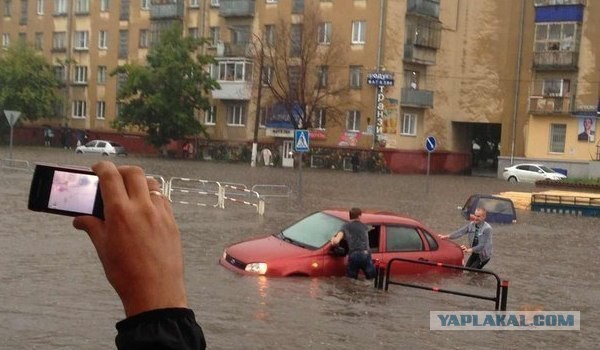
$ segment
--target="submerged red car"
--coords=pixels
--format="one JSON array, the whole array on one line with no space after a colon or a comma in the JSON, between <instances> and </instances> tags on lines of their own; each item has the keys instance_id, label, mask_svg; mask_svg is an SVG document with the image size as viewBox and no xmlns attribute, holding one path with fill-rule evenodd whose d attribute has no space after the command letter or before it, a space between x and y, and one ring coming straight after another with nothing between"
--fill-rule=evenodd
<instances>
[{"instance_id":1,"label":"submerged red car","mask_svg":"<svg viewBox=\"0 0 600 350\"><path fill-rule=\"evenodd\" d=\"M278 233L259 238L251 239L236 243L226 248L218 263L237 273L270 276L308 276L313 277L345 275L347 257L339 248L332 247L329 240L349 218L348 212L340 210L326 210L311 214ZM385 212L363 212L360 220L371 228L369 232L369 243L373 260L379 264L386 264L391 259L396 257L457 265L463 265L463 252L457 244L448 240L441 240L420 222L396 214ZM392 274L415 274L431 272L443 272L441 268L424 264L402 262L392 264ZM339 244L342 248L345 242Z\"/></svg>"}]
</instances>

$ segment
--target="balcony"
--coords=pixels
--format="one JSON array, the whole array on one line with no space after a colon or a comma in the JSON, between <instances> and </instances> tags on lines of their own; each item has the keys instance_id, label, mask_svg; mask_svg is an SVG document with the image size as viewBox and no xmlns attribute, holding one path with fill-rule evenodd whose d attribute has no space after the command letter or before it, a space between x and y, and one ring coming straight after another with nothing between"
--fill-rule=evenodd
<instances>
[{"instance_id":1,"label":"balcony","mask_svg":"<svg viewBox=\"0 0 600 350\"><path fill-rule=\"evenodd\" d=\"M429 108L433 108L433 91L412 89L408 88L403 88L401 91L401 97L400 104L406 107Z\"/></svg>"},{"instance_id":2,"label":"balcony","mask_svg":"<svg viewBox=\"0 0 600 350\"><path fill-rule=\"evenodd\" d=\"M230 100L250 100L252 93L252 82L248 81L219 81L220 87L222 88L218 89L212 90L211 94L213 99Z\"/></svg>"},{"instance_id":3,"label":"balcony","mask_svg":"<svg viewBox=\"0 0 600 350\"><path fill-rule=\"evenodd\" d=\"M153 2L150 7L150 19L171 19L175 18L179 19L183 18L184 14L184 1L173 1L173 0L168 3L163 3L167 1L163 1L159 4Z\"/></svg>"},{"instance_id":4,"label":"balcony","mask_svg":"<svg viewBox=\"0 0 600 350\"><path fill-rule=\"evenodd\" d=\"M434 65L436 62L436 55L437 51L436 49L420 46L409 44L405 44L404 51L404 61L409 62L426 65Z\"/></svg>"},{"instance_id":5,"label":"balcony","mask_svg":"<svg viewBox=\"0 0 600 350\"><path fill-rule=\"evenodd\" d=\"M579 52L571 51L545 51L541 52L534 52L534 68L537 70L568 70L573 71L578 69L578 62Z\"/></svg>"},{"instance_id":6,"label":"balcony","mask_svg":"<svg viewBox=\"0 0 600 350\"><path fill-rule=\"evenodd\" d=\"M223 17L254 17L255 11L255 0L220 0L219 15Z\"/></svg>"},{"instance_id":7,"label":"balcony","mask_svg":"<svg viewBox=\"0 0 600 350\"><path fill-rule=\"evenodd\" d=\"M428 16L436 18L439 18L439 12L440 0L409 0L407 4L407 13L418 14Z\"/></svg>"},{"instance_id":8,"label":"balcony","mask_svg":"<svg viewBox=\"0 0 600 350\"><path fill-rule=\"evenodd\" d=\"M559 97L537 96L529 96L529 112L533 114L566 114L570 113L571 102L571 98L569 96Z\"/></svg>"},{"instance_id":9,"label":"balcony","mask_svg":"<svg viewBox=\"0 0 600 350\"><path fill-rule=\"evenodd\" d=\"M229 57L251 57L252 53L250 45L246 43L237 44L231 43L223 43L223 52L222 56Z\"/></svg>"},{"instance_id":10,"label":"balcony","mask_svg":"<svg viewBox=\"0 0 600 350\"><path fill-rule=\"evenodd\" d=\"M534 6L537 7L547 6L566 5L581 5L585 6L586 4L586 0L535 0L534 2Z\"/></svg>"}]
</instances>

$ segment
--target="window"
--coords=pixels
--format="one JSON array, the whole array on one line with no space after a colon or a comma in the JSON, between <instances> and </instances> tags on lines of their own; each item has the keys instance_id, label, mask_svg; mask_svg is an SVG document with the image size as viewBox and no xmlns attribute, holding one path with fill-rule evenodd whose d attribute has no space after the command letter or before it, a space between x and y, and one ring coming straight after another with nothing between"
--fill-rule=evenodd
<instances>
[{"instance_id":1,"label":"window","mask_svg":"<svg viewBox=\"0 0 600 350\"><path fill-rule=\"evenodd\" d=\"M276 30L274 25L270 24L266 25L265 24L264 38L263 38L266 45L272 47L275 45L276 37Z\"/></svg>"},{"instance_id":2,"label":"window","mask_svg":"<svg viewBox=\"0 0 600 350\"><path fill-rule=\"evenodd\" d=\"M35 49L40 51L43 50L43 32L36 32L35 35L35 41L34 45Z\"/></svg>"},{"instance_id":3,"label":"window","mask_svg":"<svg viewBox=\"0 0 600 350\"><path fill-rule=\"evenodd\" d=\"M23 32L20 32L18 35L18 39L21 44L26 44L27 38L27 33Z\"/></svg>"},{"instance_id":4,"label":"window","mask_svg":"<svg viewBox=\"0 0 600 350\"><path fill-rule=\"evenodd\" d=\"M10 33L3 33L2 36L2 47L4 48L8 48L10 45Z\"/></svg>"},{"instance_id":5,"label":"window","mask_svg":"<svg viewBox=\"0 0 600 350\"><path fill-rule=\"evenodd\" d=\"M318 129L325 129L326 127L326 110L321 108L314 110L314 112L312 124L313 128Z\"/></svg>"},{"instance_id":6,"label":"window","mask_svg":"<svg viewBox=\"0 0 600 350\"><path fill-rule=\"evenodd\" d=\"M352 44L365 44L366 40L366 21L353 21L352 24Z\"/></svg>"},{"instance_id":7,"label":"window","mask_svg":"<svg viewBox=\"0 0 600 350\"><path fill-rule=\"evenodd\" d=\"M150 0L141 0L140 2L140 6L142 10L149 10L150 8Z\"/></svg>"},{"instance_id":8,"label":"window","mask_svg":"<svg viewBox=\"0 0 600 350\"><path fill-rule=\"evenodd\" d=\"M302 52L302 31L303 29L302 24L292 24L290 32L290 56L295 57L299 57Z\"/></svg>"},{"instance_id":9,"label":"window","mask_svg":"<svg viewBox=\"0 0 600 350\"><path fill-rule=\"evenodd\" d=\"M288 96L293 99L297 98L300 85L301 73L300 66L293 65L288 67Z\"/></svg>"},{"instance_id":10,"label":"window","mask_svg":"<svg viewBox=\"0 0 600 350\"><path fill-rule=\"evenodd\" d=\"M22 25L26 25L28 20L28 1L26 0L21 0L21 10L19 24Z\"/></svg>"},{"instance_id":11,"label":"window","mask_svg":"<svg viewBox=\"0 0 600 350\"><path fill-rule=\"evenodd\" d=\"M89 13L89 0L76 0L75 5L75 13L78 14L85 14Z\"/></svg>"},{"instance_id":12,"label":"window","mask_svg":"<svg viewBox=\"0 0 600 350\"><path fill-rule=\"evenodd\" d=\"M566 124L551 124L550 135L550 152L555 153L564 153L565 148L566 128Z\"/></svg>"},{"instance_id":13,"label":"window","mask_svg":"<svg viewBox=\"0 0 600 350\"><path fill-rule=\"evenodd\" d=\"M231 43L234 44L246 44L250 42L250 36L251 30L249 26L234 26L236 27L231 27L231 33L230 31L231 39Z\"/></svg>"},{"instance_id":14,"label":"window","mask_svg":"<svg viewBox=\"0 0 600 350\"><path fill-rule=\"evenodd\" d=\"M215 7L219 7L220 5L219 0L210 0L210 2L211 6Z\"/></svg>"},{"instance_id":15,"label":"window","mask_svg":"<svg viewBox=\"0 0 600 350\"><path fill-rule=\"evenodd\" d=\"M417 90L419 89L419 80L420 74L418 71L406 70L404 72L404 79L405 87L410 89Z\"/></svg>"},{"instance_id":16,"label":"window","mask_svg":"<svg viewBox=\"0 0 600 350\"><path fill-rule=\"evenodd\" d=\"M401 134L404 135L416 136L416 131L417 115L413 114L405 113L403 117Z\"/></svg>"},{"instance_id":17,"label":"window","mask_svg":"<svg viewBox=\"0 0 600 350\"><path fill-rule=\"evenodd\" d=\"M54 14L57 15L66 15L67 13L67 0L55 0L54 3Z\"/></svg>"},{"instance_id":18,"label":"window","mask_svg":"<svg viewBox=\"0 0 600 350\"><path fill-rule=\"evenodd\" d=\"M100 49L107 49L108 47L108 32L103 30L100 30L99 32L98 47Z\"/></svg>"},{"instance_id":19,"label":"window","mask_svg":"<svg viewBox=\"0 0 600 350\"><path fill-rule=\"evenodd\" d=\"M216 46L219 43L220 39L220 27L210 27L209 32L210 30L210 43L212 46Z\"/></svg>"},{"instance_id":20,"label":"window","mask_svg":"<svg viewBox=\"0 0 600 350\"><path fill-rule=\"evenodd\" d=\"M100 11L103 12L107 12L109 9L109 0L100 0Z\"/></svg>"},{"instance_id":21,"label":"window","mask_svg":"<svg viewBox=\"0 0 600 350\"><path fill-rule=\"evenodd\" d=\"M119 43L118 58L127 58L128 56L128 30L120 30L119 33Z\"/></svg>"},{"instance_id":22,"label":"window","mask_svg":"<svg viewBox=\"0 0 600 350\"><path fill-rule=\"evenodd\" d=\"M106 104L105 101L97 101L96 106L96 119L105 119L106 108Z\"/></svg>"},{"instance_id":23,"label":"window","mask_svg":"<svg viewBox=\"0 0 600 350\"><path fill-rule=\"evenodd\" d=\"M130 8L130 0L121 0L120 9L119 19L124 21L128 21L129 20Z\"/></svg>"},{"instance_id":24,"label":"window","mask_svg":"<svg viewBox=\"0 0 600 350\"><path fill-rule=\"evenodd\" d=\"M11 17L12 13L12 0L5 0L4 3L4 17Z\"/></svg>"},{"instance_id":25,"label":"window","mask_svg":"<svg viewBox=\"0 0 600 350\"><path fill-rule=\"evenodd\" d=\"M107 77L107 67L105 66L98 66L97 77L97 82L99 85L103 85L106 83Z\"/></svg>"},{"instance_id":26,"label":"window","mask_svg":"<svg viewBox=\"0 0 600 350\"><path fill-rule=\"evenodd\" d=\"M351 88L357 89L361 88L362 84L362 66L350 66L349 70L350 74L349 81L350 79L350 84L349 84Z\"/></svg>"},{"instance_id":27,"label":"window","mask_svg":"<svg viewBox=\"0 0 600 350\"><path fill-rule=\"evenodd\" d=\"M74 48L77 50L87 50L88 48L88 43L89 35L88 31L76 31L75 34L74 40L75 40L74 44Z\"/></svg>"},{"instance_id":28,"label":"window","mask_svg":"<svg viewBox=\"0 0 600 350\"><path fill-rule=\"evenodd\" d=\"M419 251L423 250L423 243L419 234L415 229L407 227L400 227L388 226L386 229L386 251L390 252L399 251Z\"/></svg>"},{"instance_id":29,"label":"window","mask_svg":"<svg viewBox=\"0 0 600 350\"><path fill-rule=\"evenodd\" d=\"M37 0L37 10L36 10L38 15L43 15L44 13L44 0Z\"/></svg>"},{"instance_id":30,"label":"window","mask_svg":"<svg viewBox=\"0 0 600 350\"><path fill-rule=\"evenodd\" d=\"M66 81L66 71L65 66L59 65L54 65L53 68L54 75L57 80L63 83Z\"/></svg>"},{"instance_id":31,"label":"window","mask_svg":"<svg viewBox=\"0 0 600 350\"><path fill-rule=\"evenodd\" d=\"M441 24L423 16L408 16L406 22L406 44L410 45L414 45L436 49L440 47L441 37Z\"/></svg>"},{"instance_id":32,"label":"window","mask_svg":"<svg viewBox=\"0 0 600 350\"><path fill-rule=\"evenodd\" d=\"M190 0L190 5L188 6L195 8L199 7L200 5L200 0Z\"/></svg>"},{"instance_id":33,"label":"window","mask_svg":"<svg viewBox=\"0 0 600 350\"><path fill-rule=\"evenodd\" d=\"M250 81L251 76L252 72L252 65L250 62L240 61L220 61L211 74L214 79L224 81Z\"/></svg>"},{"instance_id":34,"label":"window","mask_svg":"<svg viewBox=\"0 0 600 350\"><path fill-rule=\"evenodd\" d=\"M189 28L188 29L188 36L192 38L197 39L200 37L199 30L199 28L197 27L191 27Z\"/></svg>"},{"instance_id":35,"label":"window","mask_svg":"<svg viewBox=\"0 0 600 350\"><path fill-rule=\"evenodd\" d=\"M259 121L259 127L266 127L266 124L267 120L271 120L272 118L273 111L271 106L264 106L266 107L261 107Z\"/></svg>"},{"instance_id":36,"label":"window","mask_svg":"<svg viewBox=\"0 0 600 350\"><path fill-rule=\"evenodd\" d=\"M360 129L360 111L356 110L354 110L348 112L346 127L347 132L348 131L359 131Z\"/></svg>"},{"instance_id":37,"label":"window","mask_svg":"<svg viewBox=\"0 0 600 350\"><path fill-rule=\"evenodd\" d=\"M149 30L145 29L140 29L139 36L139 47L142 48L148 48L149 46L149 38L150 40Z\"/></svg>"},{"instance_id":38,"label":"window","mask_svg":"<svg viewBox=\"0 0 600 350\"><path fill-rule=\"evenodd\" d=\"M543 96L559 97L568 96L570 93L570 80L565 80L559 79L561 80L543 80Z\"/></svg>"},{"instance_id":39,"label":"window","mask_svg":"<svg viewBox=\"0 0 600 350\"><path fill-rule=\"evenodd\" d=\"M269 4L274 4L278 3L278 0L266 0L266 3Z\"/></svg>"},{"instance_id":40,"label":"window","mask_svg":"<svg viewBox=\"0 0 600 350\"><path fill-rule=\"evenodd\" d=\"M304 11L304 0L293 0L292 7L292 14L302 14Z\"/></svg>"},{"instance_id":41,"label":"window","mask_svg":"<svg viewBox=\"0 0 600 350\"><path fill-rule=\"evenodd\" d=\"M65 50L66 46L66 32L53 32L53 47L52 45L53 50Z\"/></svg>"},{"instance_id":42,"label":"window","mask_svg":"<svg viewBox=\"0 0 600 350\"><path fill-rule=\"evenodd\" d=\"M239 104L232 104L227 106L227 121L228 125L233 126L244 126L245 122L245 109L243 105Z\"/></svg>"},{"instance_id":43,"label":"window","mask_svg":"<svg viewBox=\"0 0 600 350\"><path fill-rule=\"evenodd\" d=\"M577 51L577 44L575 40L578 28L576 23L564 22L566 23L542 23L536 24L535 35L535 43L534 50L537 52L552 51Z\"/></svg>"},{"instance_id":44,"label":"window","mask_svg":"<svg viewBox=\"0 0 600 350\"><path fill-rule=\"evenodd\" d=\"M324 22L319 24L318 31L318 40L319 44L330 44L331 42L332 28L332 23L330 22Z\"/></svg>"},{"instance_id":45,"label":"window","mask_svg":"<svg viewBox=\"0 0 600 350\"><path fill-rule=\"evenodd\" d=\"M274 71L273 68L273 66L269 65L267 65L263 67L263 71L262 82L263 86L269 86L272 84Z\"/></svg>"},{"instance_id":46,"label":"window","mask_svg":"<svg viewBox=\"0 0 600 350\"><path fill-rule=\"evenodd\" d=\"M319 88L323 88L327 86L328 82L328 66L319 66L317 69L317 87Z\"/></svg>"},{"instance_id":47,"label":"window","mask_svg":"<svg viewBox=\"0 0 600 350\"><path fill-rule=\"evenodd\" d=\"M87 110L86 112L87 106L86 101L76 100L77 101L73 101L73 118L76 118L81 119L86 118L87 114Z\"/></svg>"},{"instance_id":48,"label":"window","mask_svg":"<svg viewBox=\"0 0 600 350\"><path fill-rule=\"evenodd\" d=\"M74 83L78 83L82 84L83 83L87 83L87 79L88 67L86 66L75 66L75 73L73 81Z\"/></svg>"},{"instance_id":49,"label":"window","mask_svg":"<svg viewBox=\"0 0 600 350\"><path fill-rule=\"evenodd\" d=\"M205 111L205 119L204 123L207 125L215 125L216 123L217 107L213 105L209 109Z\"/></svg>"}]
</instances>

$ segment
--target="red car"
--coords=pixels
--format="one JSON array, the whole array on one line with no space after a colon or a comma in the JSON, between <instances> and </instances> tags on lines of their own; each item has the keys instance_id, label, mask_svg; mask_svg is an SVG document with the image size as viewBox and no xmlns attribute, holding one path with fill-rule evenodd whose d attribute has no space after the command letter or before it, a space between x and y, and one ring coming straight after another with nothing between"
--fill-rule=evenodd
<instances>
[{"instance_id":1,"label":"red car","mask_svg":"<svg viewBox=\"0 0 600 350\"><path fill-rule=\"evenodd\" d=\"M331 276L345 276L347 259L343 253L331 246L329 240L349 218L348 211L334 210L326 210L311 214L278 233L259 238L246 240L227 247L219 261L221 265L235 272L253 275L278 276L308 276L312 277ZM450 240L442 240L416 220L385 212L370 213L365 211L359 220L372 228L369 232L369 243L373 259L376 263L385 264L391 259L397 257L458 265L463 265L463 253L459 246ZM428 265L402 262L392 264L392 274L414 274L450 270Z\"/></svg>"}]
</instances>

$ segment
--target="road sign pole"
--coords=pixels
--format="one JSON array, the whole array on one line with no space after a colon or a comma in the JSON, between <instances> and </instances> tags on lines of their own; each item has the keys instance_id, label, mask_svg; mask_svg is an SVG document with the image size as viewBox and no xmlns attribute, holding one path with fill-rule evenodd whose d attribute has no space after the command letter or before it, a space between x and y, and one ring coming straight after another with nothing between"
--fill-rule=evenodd
<instances>
[{"instance_id":1,"label":"road sign pole","mask_svg":"<svg viewBox=\"0 0 600 350\"><path fill-rule=\"evenodd\" d=\"M10 135L9 152L9 159L12 160L13 158L13 127L11 124L10 129Z\"/></svg>"},{"instance_id":2,"label":"road sign pole","mask_svg":"<svg viewBox=\"0 0 600 350\"><path fill-rule=\"evenodd\" d=\"M429 192L429 182L430 166L431 152L427 152L428 158L427 156L427 161L426 186L426 194L430 193Z\"/></svg>"},{"instance_id":3,"label":"road sign pole","mask_svg":"<svg viewBox=\"0 0 600 350\"><path fill-rule=\"evenodd\" d=\"M301 207L303 206L303 172L302 174L303 166L303 154L301 151L299 154L299 161L298 182L298 200Z\"/></svg>"}]
</instances>

